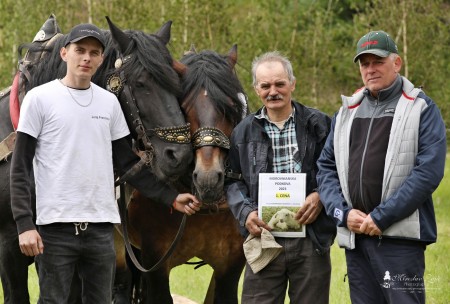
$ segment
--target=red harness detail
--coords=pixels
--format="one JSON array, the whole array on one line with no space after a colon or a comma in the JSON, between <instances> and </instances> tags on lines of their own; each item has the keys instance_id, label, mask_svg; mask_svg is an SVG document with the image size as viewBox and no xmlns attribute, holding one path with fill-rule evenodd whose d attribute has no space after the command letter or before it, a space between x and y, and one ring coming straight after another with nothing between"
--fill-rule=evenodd
<instances>
[{"instance_id":1,"label":"red harness detail","mask_svg":"<svg viewBox=\"0 0 450 304\"><path fill-rule=\"evenodd\" d=\"M16 130L18 126L19 119L20 113L19 92L19 83L20 71L18 71L15 76L13 82L11 89L10 96L10 114L11 120L14 130Z\"/></svg>"}]
</instances>

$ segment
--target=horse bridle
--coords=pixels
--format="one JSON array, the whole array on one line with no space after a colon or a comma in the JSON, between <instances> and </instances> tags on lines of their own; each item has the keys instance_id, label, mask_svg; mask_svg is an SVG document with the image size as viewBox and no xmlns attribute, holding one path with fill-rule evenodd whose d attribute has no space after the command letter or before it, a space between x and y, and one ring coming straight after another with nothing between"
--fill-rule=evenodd
<instances>
[{"instance_id":1,"label":"horse bridle","mask_svg":"<svg viewBox=\"0 0 450 304\"><path fill-rule=\"evenodd\" d=\"M123 184L127 180L142 169L143 165L150 166L154 153L154 149L150 140L150 135L155 135L166 142L187 143L191 143L190 128L190 124L178 127L171 127L157 128L150 130L146 130L139 115L139 109L132 93L131 86L126 84L126 79L122 65L132 57L129 55L124 58L118 57L115 64L116 72L107 79L107 89L119 98L122 92L125 94L125 103L128 107L128 114L133 122L133 126L137 134L137 142L141 141L145 149L144 154L146 156L141 156L141 160L115 182L116 186L120 184L120 201L119 205L124 242L128 253L134 265L142 272L150 272L159 269L171 255L175 249L183 234L186 222L187 216L184 214L177 233L168 250L157 263L150 268L144 268L137 259L133 251L128 237L126 211L126 205ZM216 146L228 150L230 147L230 142L227 136L220 130L214 127L201 127L192 135L192 143L194 150L204 146ZM219 209L217 204L217 210Z\"/></svg>"},{"instance_id":2,"label":"horse bridle","mask_svg":"<svg viewBox=\"0 0 450 304\"><path fill-rule=\"evenodd\" d=\"M150 139L154 135L166 142L184 144L191 142L190 127L189 123L183 126L165 127L161 127L147 130L144 126L139 114L139 109L130 85L126 83L126 79L123 65L131 58L131 54L123 58L119 54L115 64L116 72L109 77L107 81L107 89L116 95L119 100L123 91L125 98L123 105L128 107L127 111L124 111L124 115L128 115L132 122L135 131L137 135L135 148L141 157L140 161L133 166L115 182L115 186L120 186L119 208L122 225L122 231L125 245L128 253L133 263L140 271L145 272L155 271L160 268L173 252L182 236L186 222L187 217L184 215L176 236L168 250L164 255L155 265L148 269L144 268L137 259L132 248L128 237L127 224L127 209L125 200L124 185L125 182L140 171L145 166L151 166L154 155L154 149ZM139 150L139 142L144 146L144 151Z\"/></svg>"},{"instance_id":3,"label":"horse bridle","mask_svg":"<svg viewBox=\"0 0 450 304\"><path fill-rule=\"evenodd\" d=\"M200 127L192 136L192 142L194 150L204 146L216 146L224 149L229 150L230 146L230 141L228 137L219 129L214 127Z\"/></svg>"},{"instance_id":4,"label":"horse bridle","mask_svg":"<svg viewBox=\"0 0 450 304\"><path fill-rule=\"evenodd\" d=\"M192 141L193 149L195 150L205 146L209 146L218 147L226 150L230 150L230 141L223 131L215 127L202 127L196 130L192 136ZM219 200L212 203L206 205L206 208L200 210L207 210L206 214L217 213L221 211L220 205L222 205L226 200L224 197ZM191 188L192 193L196 194L197 190L192 182Z\"/></svg>"},{"instance_id":5,"label":"horse bridle","mask_svg":"<svg viewBox=\"0 0 450 304\"><path fill-rule=\"evenodd\" d=\"M190 124L183 125L183 126L159 127L152 129L146 129L139 114L139 110L136 99L132 92L131 85L127 83L123 66L132 58L131 54L123 58L119 56L115 63L116 72L109 77L107 81L107 89L114 94L120 99L121 93L125 94L125 98L121 100L123 105L127 107L127 111L124 111L124 115L128 115L132 122L134 130L137 134L136 143L136 150L139 151L139 143L142 143L144 149L142 158L144 158L145 165L150 166L154 155L154 149L150 139L152 136L156 136L166 142L183 144L190 143L191 139L190 132Z\"/></svg>"}]
</instances>

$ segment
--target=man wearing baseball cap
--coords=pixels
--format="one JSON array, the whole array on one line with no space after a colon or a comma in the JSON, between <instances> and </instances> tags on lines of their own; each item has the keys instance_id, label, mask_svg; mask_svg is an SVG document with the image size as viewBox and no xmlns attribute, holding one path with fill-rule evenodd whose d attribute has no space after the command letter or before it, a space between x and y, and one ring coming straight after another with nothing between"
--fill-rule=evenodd
<instances>
[{"instance_id":1,"label":"man wearing baseball cap","mask_svg":"<svg viewBox=\"0 0 450 304\"><path fill-rule=\"evenodd\" d=\"M116 96L92 82L92 77L102 62L105 45L105 38L101 30L91 24L79 24L72 29L60 51L61 59L67 63L66 75L61 79L54 80L34 88L27 92L22 105L10 175L11 205L19 236L20 251L25 255L34 257L38 267L40 294L39 303L67 303L72 279L78 276L82 283L81 294L83 303L110 304L115 267L114 224L121 223L114 194L114 178L113 163L118 172L125 172L140 160L132 150L130 133L123 113ZM201 203L190 193L179 193L147 170L143 169L127 181L152 200L170 205L178 211L190 215L200 210ZM36 212L32 211L31 194L35 179L36 183Z\"/></svg>"},{"instance_id":2,"label":"man wearing baseball cap","mask_svg":"<svg viewBox=\"0 0 450 304\"><path fill-rule=\"evenodd\" d=\"M425 303L425 288L424 281L425 261L424 254L426 246L436 241L437 232L432 195L443 177L446 153L446 129L439 110L431 98L400 74L402 62L396 43L385 31L372 31L361 37L357 44L354 62L358 62L364 87L349 97L342 96L343 105L333 118L331 131L318 162L319 171L317 176L321 200L327 212L336 222L338 229L337 239L340 246L345 248L351 299L352 303Z\"/></svg>"}]
</instances>

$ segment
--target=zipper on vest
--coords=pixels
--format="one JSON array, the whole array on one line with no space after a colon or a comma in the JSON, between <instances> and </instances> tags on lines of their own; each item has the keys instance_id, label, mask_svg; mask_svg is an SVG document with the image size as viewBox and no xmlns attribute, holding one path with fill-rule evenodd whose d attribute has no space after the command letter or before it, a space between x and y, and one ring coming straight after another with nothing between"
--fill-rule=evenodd
<instances>
[{"instance_id":1,"label":"zipper on vest","mask_svg":"<svg viewBox=\"0 0 450 304\"><path fill-rule=\"evenodd\" d=\"M369 209L365 202L363 192L363 172L365 161L366 154L368 146L369 139L372 127L375 114L379 104L379 97L377 97L376 105L373 111L369 126L367 132L367 136L366 136L364 149L361 161L360 176L359 182L360 184L360 194L361 202L365 210L366 211L370 210Z\"/></svg>"}]
</instances>

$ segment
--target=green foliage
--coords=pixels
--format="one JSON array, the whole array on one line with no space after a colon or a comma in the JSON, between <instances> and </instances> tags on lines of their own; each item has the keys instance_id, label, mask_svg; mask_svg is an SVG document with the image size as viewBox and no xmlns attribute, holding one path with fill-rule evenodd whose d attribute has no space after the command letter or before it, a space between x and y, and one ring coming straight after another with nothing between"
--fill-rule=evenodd
<instances>
[{"instance_id":1,"label":"green foliage","mask_svg":"<svg viewBox=\"0 0 450 304\"><path fill-rule=\"evenodd\" d=\"M103 28L108 28L104 16L110 16L115 23L124 29L135 29L155 33L164 22L173 20L171 40L169 47L174 57L179 58L193 43L197 50L212 49L226 54L233 44L237 44L239 57L236 70L248 96L250 109L254 111L262 105L251 85L251 63L254 57L266 51L278 50L291 59L297 79L297 85L294 98L309 106L317 107L330 115L340 107L340 94L350 95L362 85L357 65L352 62L357 40L369 30L383 29L395 37L404 60L404 72L416 86L423 86L425 91L439 106L448 125L450 121L450 87L445 83L450 76L450 3L444 0L373 0L369 1L349 0L312 0L280 1L238 0L222 1L156 0L152 1L130 0L125 2L116 0L105 1L95 0L78 1L70 0L61 2L57 0L39 1L31 5L28 0L1 0L0 10L6 18L0 18L0 63L0 88L9 86L17 65L17 48L21 43L30 42L49 14L54 13L63 32L68 32L72 26L82 22L92 22Z\"/></svg>"}]
</instances>

